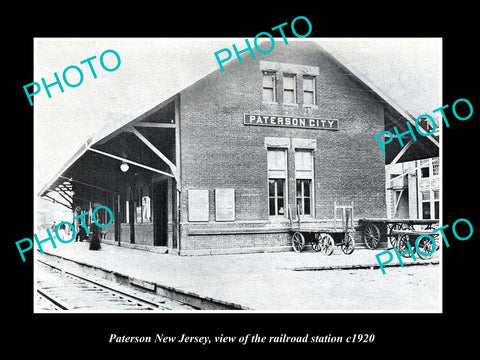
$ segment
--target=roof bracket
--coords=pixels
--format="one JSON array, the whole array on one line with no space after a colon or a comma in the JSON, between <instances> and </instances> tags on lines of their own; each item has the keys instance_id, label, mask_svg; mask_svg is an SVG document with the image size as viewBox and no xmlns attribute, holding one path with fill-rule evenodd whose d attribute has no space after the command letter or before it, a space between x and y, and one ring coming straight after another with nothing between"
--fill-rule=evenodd
<instances>
[{"instance_id":1,"label":"roof bracket","mask_svg":"<svg viewBox=\"0 0 480 360\"><path fill-rule=\"evenodd\" d=\"M131 126L127 129L132 133L138 138L151 150L164 162L168 165L172 173L178 184L180 183L178 178L176 165L171 162L161 151L157 148L143 135L136 129L132 126Z\"/></svg>"},{"instance_id":2,"label":"roof bracket","mask_svg":"<svg viewBox=\"0 0 480 360\"><path fill-rule=\"evenodd\" d=\"M391 163L388 165L392 165L397 163L398 161L408 149L412 144L413 142L413 140L410 140L401 150L395 157Z\"/></svg>"}]
</instances>

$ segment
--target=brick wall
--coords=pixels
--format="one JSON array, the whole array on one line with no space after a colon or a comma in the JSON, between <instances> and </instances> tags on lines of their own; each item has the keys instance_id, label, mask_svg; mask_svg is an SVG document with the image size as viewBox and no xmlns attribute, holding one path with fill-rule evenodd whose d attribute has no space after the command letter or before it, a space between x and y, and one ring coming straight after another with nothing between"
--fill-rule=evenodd
<instances>
[{"instance_id":1,"label":"brick wall","mask_svg":"<svg viewBox=\"0 0 480 360\"><path fill-rule=\"evenodd\" d=\"M126 223L122 223L120 226L120 242L123 243L130 243L130 224Z\"/></svg>"},{"instance_id":2,"label":"brick wall","mask_svg":"<svg viewBox=\"0 0 480 360\"><path fill-rule=\"evenodd\" d=\"M135 224L135 244L153 246L154 244L153 223L143 223L139 224ZM130 243L130 224L121 224L120 231L121 243Z\"/></svg>"},{"instance_id":3,"label":"brick wall","mask_svg":"<svg viewBox=\"0 0 480 360\"><path fill-rule=\"evenodd\" d=\"M340 204L354 202L356 217L385 217L384 159L375 139L375 134L383 130L384 123L383 104L357 83L352 77L347 75L311 42L292 42L287 45L276 43L275 49L269 54L253 59L245 55L243 65L236 62L226 66L224 74L218 70L182 92L180 96L182 191L181 202L181 221L185 233L201 226L215 229L220 225L215 222L214 191L215 187L235 189L236 221L230 225L237 228L241 223L254 224L259 220L272 227L276 224L269 224L268 205L267 155L264 143L265 137L279 137L317 139L317 148L314 154L315 185L315 216L319 219L333 218L333 207L335 199ZM317 107L307 108L301 105L262 104L262 73L259 66L259 60L318 66L320 74L316 81ZM243 113L314 117L339 119L339 131L251 126L243 125ZM192 248L218 247L224 248L276 243L280 245L285 244L285 236L281 236L278 241L271 240L271 236L251 236L253 243L244 236L189 236L182 240L182 248ZM210 195L209 222L205 224L188 223L187 189L209 189ZM288 182L289 204L295 204L295 186L294 171L290 168ZM293 149L288 149L289 164L293 164ZM301 80L297 84L297 93L301 95Z\"/></svg>"},{"instance_id":4,"label":"brick wall","mask_svg":"<svg viewBox=\"0 0 480 360\"><path fill-rule=\"evenodd\" d=\"M141 224L135 224L135 244L148 245L153 245L153 224L151 223L143 223Z\"/></svg>"},{"instance_id":5,"label":"brick wall","mask_svg":"<svg viewBox=\"0 0 480 360\"><path fill-rule=\"evenodd\" d=\"M114 241L115 239L115 226L113 222L112 223L110 226L103 228L100 229L100 231L103 237L107 240Z\"/></svg>"}]
</instances>

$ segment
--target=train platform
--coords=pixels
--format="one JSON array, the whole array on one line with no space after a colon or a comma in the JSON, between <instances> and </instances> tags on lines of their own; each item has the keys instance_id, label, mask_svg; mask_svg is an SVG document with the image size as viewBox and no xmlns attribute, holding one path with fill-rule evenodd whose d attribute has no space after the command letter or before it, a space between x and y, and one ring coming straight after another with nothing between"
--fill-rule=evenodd
<instances>
[{"instance_id":1,"label":"train platform","mask_svg":"<svg viewBox=\"0 0 480 360\"><path fill-rule=\"evenodd\" d=\"M54 249L43 248L45 254L36 253L36 259L48 258L72 263L107 273L114 273L132 283L166 289L198 300L220 305L198 306L203 309L257 310L266 311L363 311L379 307L379 297L385 300L385 311L395 311L403 301L408 302L410 292L419 299L425 298L425 304L418 305L428 312L436 302L427 300L438 296L441 276L440 258L438 251L430 260L402 258L405 266L401 268L395 254L391 263L385 266L386 274L381 273L375 255L385 250L355 249L352 255L345 255L338 246L330 256L308 250L298 253L292 251L286 252L196 256L178 256L134 249L103 243L99 251L89 250L89 242L73 242L68 244L60 244ZM417 279L421 287L412 283L412 268L428 268L433 271L420 274ZM364 282L371 284L363 290L354 289L357 275L361 277L358 287ZM344 300L335 302L320 301L327 294ZM396 293L406 297L399 300Z\"/></svg>"}]
</instances>

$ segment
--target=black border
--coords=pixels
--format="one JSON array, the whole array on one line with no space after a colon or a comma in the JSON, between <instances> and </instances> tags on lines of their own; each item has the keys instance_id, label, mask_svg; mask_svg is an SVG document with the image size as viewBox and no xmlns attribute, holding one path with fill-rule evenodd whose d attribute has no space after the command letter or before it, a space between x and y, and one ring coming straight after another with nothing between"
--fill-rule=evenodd
<instances>
[{"instance_id":1,"label":"black border","mask_svg":"<svg viewBox=\"0 0 480 360\"><path fill-rule=\"evenodd\" d=\"M3 163L7 182L5 207L7 211L7 231L3 256L8 261L4 271L7 304L3 309L11 321L6 322L6 348L22 353L28 349L54 357L62 354L58 347L68 349L70 354L122 353L129 348L141 353L145 350L158 352L169 348L207 350L200 346L117 344L108 344L109 334L142 335L161 333L176 335L183 333L215 336L220 334L238 336L249 332L267 336L284 333L301 336L305 333L346 336L355 333L375 333L374 344L359 344L350 346L330 344L318 345L267 345L281 353L288 347L305 354L311 350L318 354L325 350L334 350L338 356L345 349L372 355L379 354L379 347L388 347L385 354L405 352L407 357L415 353L433 354L435 349L439 350L460 344L463 352L475 344L475 324L469 329L469 321L476 312L476 280L474 268L479 232L476 193L477 183L475 138L478 133L478 91L474 93L476 69L476 44L474 32L473 8L460 4L451 6L448 11L430 8L424 11L404 3L380 8L372 4L369 9L364 4L327 7L322 3L315 9L306 5L273 13L270 7L224 3L207 9L204 3L200 10L184 5L185 9L175 9L164 4L139 4L133 9L124 9L122 4L112 5L102 13L97 6L72 7L70 12L44 7L37 11L31 7L16 13L6 30L8 55L2 56L7 80L5 107L10 110L4 120ZM442 37L444 49L443 66L444 104L451 104L459 98L468 98L474 106L474 117L464 122L453 120L450 127L443 132L443 204L444 224L451 224L459 218L469 218L475 229L473 238L463 242L452 239L450 248L444 250L444 314L155 314L146 316L138 314L33 314L33 273L32 256L23 264L13 242L33 234L33 112L25 98L22 86L33 81L33 37L232 37L252 38L258 33L301 15L308 17L313 25L312 37ZM237 345L217 345L210 348L224 352L264 349L266 344L243 346ZM274 7L285 7L278 3Z\"/></svg>"}]
</instances>

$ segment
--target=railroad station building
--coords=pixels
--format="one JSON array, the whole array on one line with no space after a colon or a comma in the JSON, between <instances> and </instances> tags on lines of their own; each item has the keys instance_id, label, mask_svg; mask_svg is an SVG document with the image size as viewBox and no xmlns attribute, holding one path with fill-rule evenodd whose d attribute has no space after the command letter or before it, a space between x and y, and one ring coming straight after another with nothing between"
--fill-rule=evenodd
<instances>
[{"instance_id":1,"label":"railroad station building","mask_svg":"<svg viewBox=\"0 0 480 360\"><path fill-rule=\"evenodd\" d=\"M350 70L313 41L290 41L288 45L277 43L275 49L268 54L251 58L248 53L242 55L242 64L235 60L225 64L225 73L218 69L166 99L159 99L157 106L109 131L89 140L42 190L39 195L48 197L51 191L59 192L76 215L101 205L107 205L114 213L114 223L104 230L103 241L125 246L185 255L291 250L290 220L300 216L303 222L333 223L335 204L353 204L355 224L359 218L387 217L385 164L438 156L438 138L420 137L405 151L397 144L391 143L383 154L375 138L376 133L397 127L401 131L407 131L406 122L416 120L385 97L363 78ZM354 237L358 246L363 242L358 232Z\"/></svg>"}]
</instances>

